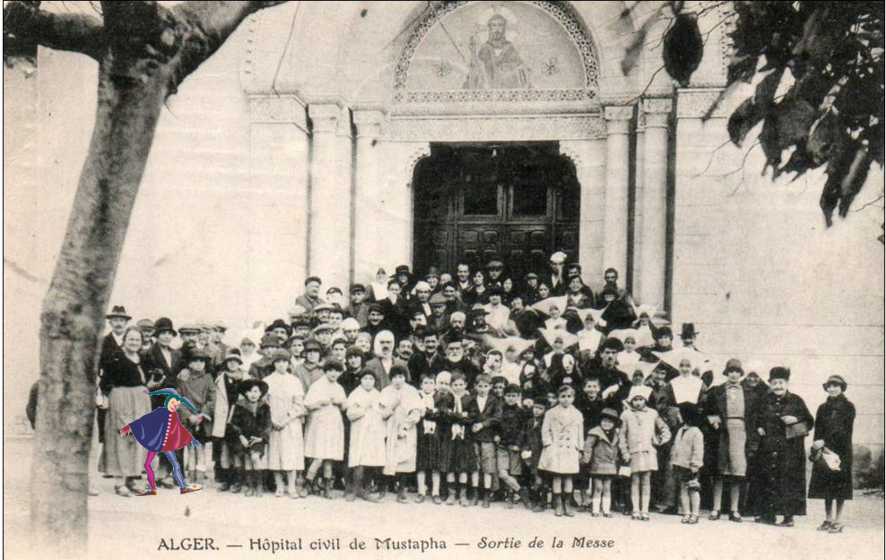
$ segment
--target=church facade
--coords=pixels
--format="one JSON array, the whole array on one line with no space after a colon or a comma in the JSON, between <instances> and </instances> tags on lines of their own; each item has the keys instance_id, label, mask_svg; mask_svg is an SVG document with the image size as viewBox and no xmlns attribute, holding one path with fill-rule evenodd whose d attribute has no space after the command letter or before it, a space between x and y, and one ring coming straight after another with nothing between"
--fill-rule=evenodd
<instances>
[{"instance_id":1,"label":"church facade","mask_svg":"<svg viewBox=\"0 0 886 560\"><path fill-rule=\"evenodd\" d=\"M700 332L698 347L712 354L792 367L796 389L814 407L824 399L819 386L830 373L846 374L859 413L858 436L879 451L883 440L883 250L877 239L883 212L865 210L826 231L817 206L820 181L771 183L755 150L728 145L725 120L746 92L737 92L707 115L725 85L731 15L729 7L696 2L706 52L688 88L676 88L661 68L662 19L651 27L637 64L626 74L621 70L626 49L659 2L642 2L624 19L625 2L408 2L294 2L258 13L245 22L216 55L183 84L161 119L119 270L114 299L142 316L170 315L179 320L221 318L236 326L283 315L309 274L322 276L325 287L370 281L380 266L389 273L403 263L420 273L432 266L451 271L459 261L478 266L498 257L517 275L543 269L550 253L562 250L581 264L586 283L600 284L605 268L614 267L639 301L668 311L674 325L692 321ZM69 53L41 50L35 77L15 78L11 95L34 112L13 116L23 122L35 117L33 158L18 161L21 180L7 188L20 195L14 202L37 208L49 219L32 238L25 219L12 218L11 256L27 275L6 274L21 299L14 311L36 329L39 301L58 248L94 116L95 63ZM22 351L16 364L36 374L33 336L19 334ZM875 198L883 176L876 173L858 199Z\"/></svg>"}]
</instances>

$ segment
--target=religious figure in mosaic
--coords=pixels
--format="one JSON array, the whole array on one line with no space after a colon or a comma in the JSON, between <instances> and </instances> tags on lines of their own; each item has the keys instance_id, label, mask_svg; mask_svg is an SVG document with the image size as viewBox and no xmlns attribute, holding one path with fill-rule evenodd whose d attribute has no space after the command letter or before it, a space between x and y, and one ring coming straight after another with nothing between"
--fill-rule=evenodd
<instances>
[{"instance_id":1,"label":"religious figure in mosaic","mask_svg":"<svg viewBox=\"0 0 886 560\"><path fill-rule=\"evenodd\" d=\"M526 89L531 87L528 68L524 63L513 43L506 38L507 26L507 19L499 13L495 13L487 20L488 39L478 47L476 34L471 37L469 45L471 57L469 71L463 87L467 89L483 90L490 89Z\"/></svg>"}]
</instances>

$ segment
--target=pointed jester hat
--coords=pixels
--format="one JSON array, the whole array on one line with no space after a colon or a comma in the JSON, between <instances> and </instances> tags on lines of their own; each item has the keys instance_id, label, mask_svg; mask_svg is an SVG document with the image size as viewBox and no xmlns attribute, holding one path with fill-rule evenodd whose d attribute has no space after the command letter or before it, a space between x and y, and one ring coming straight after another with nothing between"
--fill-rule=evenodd
<instances>
[{"instance_id":1,"label":"pointed jester hat","mask_svg":"<svg viewBox=\"0 0 886 560\"><path fill-rule=\"evenodd\" d=\"M166 407L171 399L175 399L195 414L199 412L194 404L190 400L183 396L174 389L170 388L165 388L149 392L149 396L159 396L164 397L163 407Z\"/></svg>"}]
</instances>

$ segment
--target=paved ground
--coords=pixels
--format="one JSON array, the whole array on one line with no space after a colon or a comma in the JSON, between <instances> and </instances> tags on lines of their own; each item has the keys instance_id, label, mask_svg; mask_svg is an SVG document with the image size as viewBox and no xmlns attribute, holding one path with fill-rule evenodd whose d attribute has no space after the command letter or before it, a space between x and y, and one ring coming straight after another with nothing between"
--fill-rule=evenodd
<instances>
[{"instance_id":1,"label":"paved ground","mask_svg":"<svg viewBox=\"0 0 886 560\"><path fill-rule=\"evenodd\" d=\"M796 527L789 529L703 520L697 526L682 526L676 516L654 516L646 523L619 516L612 519L594 519L586 514L570 519L555 518L552 513L534 514L522 509L507 510L497 503L491 509L438 506L429 503L400 505L391 501L376 505L315 498L295 500L270 496L256 499L208 490L185 496L169 490L156 497L126 499L113 495L111 480L100 479L101 496L90 498L90 545L92 558L170 558L161 545L189 537L212 538L220 552L191 552L206 558L333 558L331 551L310 551L312 543L340 543L342 550L336 557L369 559L382 558L509 558L581 558L594 557L716 559L777 557L783 559L841 558L846 560L883 558L884 503L881 497L859 496L847 507L846 532L840 535L819 534L814 527L822 520L821 501L809 501L811 516L799 519ZM27 534L27 490L30 456L30 440L7 439L4 500L7 558L24 557L22 534ZM418 549L392 550L374 539L398 541L409 539L445 543L446 549L433 548L423 553ZM301 544L303 550L263 551L259 546L283 539ZM520 540L520 548L481 549L483 539L492 540ZM575 548L576 540L583 538L587 541L614 541L612 548ZM356 538L367 543L364 552L350 551L347 546ZM534 536L544 543L543 549L527 548ZM561 539L563 548L552 548L554 539Z\"/></svg>"}]
</instances>

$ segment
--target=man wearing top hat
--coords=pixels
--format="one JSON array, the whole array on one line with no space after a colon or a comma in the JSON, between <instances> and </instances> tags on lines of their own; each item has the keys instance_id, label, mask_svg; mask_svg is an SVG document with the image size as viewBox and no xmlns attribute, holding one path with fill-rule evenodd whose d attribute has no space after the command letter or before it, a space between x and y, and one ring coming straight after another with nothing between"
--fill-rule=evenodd
<instances>
[{"instance_id":1,"label":"man wearing top hat","mask_svg":"<svg viewBox=\"0 0 886 560\"><path fill-rule=\"evenodd\" d=\"M313 312L314 308L325 301L319 295L322 284L322 280L316 276L309 276L304 283L304 293L296 298L295 304L301 306L309 313Z\"/></svg>"},{"instance_id":2,"label":"man wearing top hat","mask_svg":"<svg viewBox=\"0 0 886 560\"><path fill-rule=\"evenodd\" d=\"M684 347L697 351L699 351L695 344L695 341L699 333L695 328L694 323L683 323L682 325L680 337Z\"/></svg>"}]
</instances>

